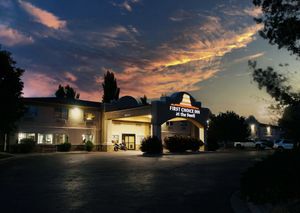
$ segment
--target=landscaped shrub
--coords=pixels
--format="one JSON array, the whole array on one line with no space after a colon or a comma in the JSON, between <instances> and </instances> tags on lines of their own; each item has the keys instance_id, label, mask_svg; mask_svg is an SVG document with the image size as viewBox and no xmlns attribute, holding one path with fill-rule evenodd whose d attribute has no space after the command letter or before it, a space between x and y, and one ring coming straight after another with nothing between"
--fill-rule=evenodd
<instances>
[{"instance_id":1,"label":"landscaped shrub","mask_svg":"<svg viewBox=\"0 0 300 213\"><path fill-rule=\"evenodd\" d=\"M244 198L256 203L278 203L285 202L293 200L299 200L300 196L300 153L295 151L293 152L276 153L262 161L257 163L252 167L247 170L243 175L241 181L241 193Z\"/></svg>"},{"instance_id":2,"label":"landscaped shrub","mask_svg":"<svg viewBox=\"0 0 300 213\"><path fill-rule=\"evenodd\" d=\"M61 152L67 152L71 150L71 145L72 147L71 143L67 142L64 142L64 143L57 145L57 150Z\"/></svg>"},{"instance_id":3,"label":"landscaped shrub","mask_svg":"<svg viewBox=\"0 0 300 213\"><path fill-rule=\"evenodd\" d=\"M186 141L186 145L187 145L186 149L188 150L195 151L193 152L198 151L199 151L200 147L204 145L203 141L200 140L196 138L187 138L185 139Z\"/></svg>"},{"instance_id":4,"label":"landscaped shrub","mask_svg":"<svg viewBox=\"0 0 300 213\"><path fill-rule=\"evenodd\" d=\"M25 139L21 139L19 144L16 145L16 152L21 153L28 153L33 152L36 145L36 141L32 140L34 139L28 138L23 138Z\"/></svg>"},{"instance_id":5,"label":"landscaped shrub","mask_svg":"<svg viewBox=\"0 0 300 213\"><path fill-rule=\"evenodd\" d=\"M184 152L186 151L188 146L187 145L187 141L184 137L178 136L172 136L170 137L166 137L164 140L164 144L165 148L171 152Z\"/></svg>"},{"instance_id":6,"label":"landscaped shrub","mask_svg":"<svg viewBox=\"0 0 300 213\"><path fill-rule=\"evenodd\" d=\"M159 138L155 136L153 137L150 136L144 139L143 140L141 144L140 150L145 153L154 154L158 154L162 153L163 149L162 141Z\"/></svg>"},{"instance_id":7,"label":"landscaped shrub","mask_svg":"<svg viewBox=\"0 0 300 213\"><path fill-rule=\"evenodd\" d=\"M85 150L89 152L93 150L94 145L91 141L87 141L85 144Z\"/></svg>"},{"instance_id":8,"label":"landscaped shrub","mask_svg":"<svg viewBox=\"0 0 300 213\"><path fill-rule=\"evenodd\" d=\"M201 149L199 148L205 144L200 140L196 138L185 137L179 136L172 136L164 139L164 144L165 148L169 150L171 152L184 152L188 150L195 151L199 151L197 150Z\"/></svg>"}]
</instances>

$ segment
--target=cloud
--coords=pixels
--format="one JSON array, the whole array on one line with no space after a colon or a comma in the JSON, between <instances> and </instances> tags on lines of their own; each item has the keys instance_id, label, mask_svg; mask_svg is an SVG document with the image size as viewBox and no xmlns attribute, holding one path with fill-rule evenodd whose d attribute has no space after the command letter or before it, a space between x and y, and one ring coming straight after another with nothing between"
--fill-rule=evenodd
<instances>
[{"instance_id":1,"label":"cloud","mask_svg":"<svg viewBox=\"0 0 300 213\"><path fill-rule=\"evenodd\" d=\"M245 61L256 59L265 55L265 52L261 52L256 54L246 56L241 58L239 58L233 61L233 63L239 63Z\"/></svg>"},{"instance_id":2,"label":"cloud","mask_svg":"<svg viewBox=\"0 0 300 213\"><path fill-rule=\"evenodd\" d=\"M24 0L19 0L19 3L22 8L30 15L33 17L34 17L35 21L47 27L52 29L59 30L65 28L67 24L67 22L63 20L61 20L56 16L53 14L45 10L39 8L28 2L22 1Z\"/></svg>"},{"instance_id":3,"label":"cloud","mask_svg":"<svg viewBox=\"0 0 300 213\"><path fill-rule=\"evenodd\" d=\"M58 81L54 78L47 74L36 72L25 71L23 78L24 84L24 88L23 92L25 97L43 97L54 96L54 94L58 87Z\"/></svg>"},{"instance_id":4,"label":"cloud","mask_svg":"<svg viewBox=\"0 0 300 213\"><path fill-rule=\"evenodd\" d=\"M112 27L106 30L102 33L100 35L101 39L100 46L108 48L114 48L119 46L122 44L127 43L133 44L137 42L136 37L138 34L139 36L139 32L135 27L131 26L126 27L121 25L117 25L119 26ZM98 40L99 40L99 35L97 35L95 39Z\"/></svg>"},{"instance_id":5,"label":"cloud","mask_svg":"<svg viewBox=\"0 0 300 213\"><path fill-rule=\"evenodd\" d=\"M177 11L170 17L169 18L170 20L175 22L179 22L190 19L195 18L197 15L198 14L193 11L188 11L181 9Z\"/></svg>"},{"instance_id":6,"label":"cloud","mask_svg":"<svg viewBox=\"0 0 300 213\"><path fill-rule=\"evenodd\" d=\"M118 61L123 67L123 71L116 74L123 95L128 94L139 96L146 94L151 98L156 97L163 93L167 93L184 90L185 91L192 91L201 89L199 83L215 76L221 70L220 65L221 58L226 54L236 49L243 48L253 41L257 32L262 27L258 25L251 25L243 28L231 29L218 17L214 16L207 16L205 21L199 25L188 27L180 32L176 37L169 41L160 45L152 51L149 50L145 56L141 55L137 58L132 58L128 57L125 61ZM261 55L253 55L252 58L258 57Z\"/></svg>"},{"instance_id":7,"label":"cloud","mask_svg":"<svg viewBox=\"0 0 300 213\"><path fill-rule=\"evenodd\" d=\"M123 9L129 11L127 12L132 12L133 8L132 10L132 5L140 2L138 1L140 0L126 0L122 3L118 4L114 2L113 1L113 6L115 6Z\"/></svg>"},{"instance_id":8,"label":"cloud","mask_svg":"<svg viewBox=\"0 0 300 213\"><path fill-rule=\"evenodd\" d=\"M53 97L57 89L59 84L64 85L69 85L76 90L77 93L80 93L80 99L86 100L99 101L101 100L102 95L100 91L96 89L92 90L86 90L77 88L79 87L72 81L75 79L70 79L64 80L64 77L69 76L73 76L73 74L67 72L66 71L65 76L52 76L52 75L41 72L33 71L26 71L24 74L23 78L22 78L24 82L24 88L23 92L25 97Z\"/></svg>"},{"instance_id":9,"label":"cloud","mask_svg":"<svg viewBox=\"0 0 300 213\"><path fill-rule=\"evenodd\" d=\"M73 82L77 81L77 77L73 74L69 72L65 72L64 75L66 78L68 80L72 82Z\"/></svg>"},{"instance_id":10,"label":"cloud","mask_svg":"<svg viewBox=\"0 0 300 213\"><path fill-rule=\"evenodd\" d=\"M254 17L258 17L262 15L262 11L261 7L249 7L251 8L247 8L243 10L244 12L250 16Z\"/></svg>"},{"instance_id":11,"label":"cloud","mask_svg":"<svg viewBox=\"0 0 300 213\"><path fill-rule=\"evenodd\" d=\"M23 45L30 44L34 42L33 38L29 36L27 36L17 30L3 24L0 24L0 43L2 43L8 46Z\"/></svg>"}]
</instances>

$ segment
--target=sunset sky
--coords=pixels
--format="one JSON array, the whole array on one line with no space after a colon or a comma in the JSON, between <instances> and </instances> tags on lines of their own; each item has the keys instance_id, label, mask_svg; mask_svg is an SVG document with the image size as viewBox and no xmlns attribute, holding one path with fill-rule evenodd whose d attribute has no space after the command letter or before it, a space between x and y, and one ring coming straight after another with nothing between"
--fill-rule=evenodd
<instances>
[{"instance_id":1,"label":"sunset sky","mask_svg":"<svg viewBox=\"0 0 300 213\"><path fill-rule=\"evenodd\" d=\"M0 42L2 48L10 51L20 67L26 70L23 79L25 85L24 96L52 96L59 84L69 84L81 94L81 99L100 101L102 96L102 89L101 84L104 72L108 69L115 72L121 91L121 95L131 95L135 97L146 95L152 99L159 98L163 92L169 94L179 91L188 91L205 106L211 109L213 113L223 112L227 110L232 110L244 116L253 115L263 122L271 122L267 107L272 101L264 91L258 90L256 84L251 82L251 78L247 63L248 59L256 59L261 67L275 66L281 63L289 63L288 71L294 72L300 64L285 51L278 51L275 46L271 46L256 34L261 27L253 21L253 17L259 15L260 11L252 7L251 0L212 0L208 1L194 0L76 0L69 1L52 0L0 0ZM292 84L300 79L299 75L293 74Z\"/></svg>"}]
</instances>

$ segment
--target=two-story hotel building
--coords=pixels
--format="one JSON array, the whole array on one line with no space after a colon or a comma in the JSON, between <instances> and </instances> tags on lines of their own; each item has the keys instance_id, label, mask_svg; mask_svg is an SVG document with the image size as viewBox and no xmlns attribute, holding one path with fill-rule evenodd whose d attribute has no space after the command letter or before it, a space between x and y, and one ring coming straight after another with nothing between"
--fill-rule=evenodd
<instances>
[{"instance_id":1,"label":"two-story hotel building","mask_svg":"<svg viewBox=\"0 0 300 213\"><path fill-rule=\"evenodd\" d=\"M83 143L88 140L93 142L97 150L102 151L112 151L114 143L124 141L129 150L138 150L142 140L148 136L157 136L162 139L171 135L183 135L198 138L205 142L206 136L207 121L210 114L210 109L202 107L201 102L197 101L189 94L185 92L178 92L170 96L164 97L147 105L140 104L137 100L130 96L125 96L114 102L107 104L96 102L77 100L61 99L52 97L42 98L25 98L23 99L27 109L25 114L18 124L18 130L11 141L17 143L23 138L33 138L38 144L51 146L62 143L67 141L71 143L73 150L79 150L83 147Z\"/></svg>"}]
</instances>

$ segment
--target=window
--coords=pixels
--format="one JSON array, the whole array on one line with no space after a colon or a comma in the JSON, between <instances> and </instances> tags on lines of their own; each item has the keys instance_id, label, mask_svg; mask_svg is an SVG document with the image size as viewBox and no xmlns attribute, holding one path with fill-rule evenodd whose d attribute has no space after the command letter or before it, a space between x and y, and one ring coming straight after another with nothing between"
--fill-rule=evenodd
<instances>
[{"instance_id":1,"label":"window","mask_svg":"<svg viewBox=\"0 0 300 213\"><path fill-rule=\"evenodd\" d=\"M87 121L93 121L95 118L95 114L91 112L85 112L84 115L84 120Z\"/></svg>"},{"instance_id":2,"label":"window","mask_svg":"<svg viewBox=\"0 0 300 213\"><path fill-rule=\"evenodd\" d=\"M59 144L64 143L68 141L68 138L66 134L54 134L53 143L55 144Z\"/></svg>"},{"instance_id":3,"label":"window","mask_svg":"<svg viewBox=\"0 0 300 213\"><path fill-rule=\"evenodd\" d=\"M167 121L166 124L166 126L173 126L173 122L171 121Z\"/></svg>"},{"instance_id":4,"label":"window","mask_svg":"<svg viewBox=\"0 0 300 213\"><path fill-rule=\"evenodd\" d=\"M82 137L82 142L84 143L88 141L94 142L94 138L92 134L83 134Z\"/></svg>"},{"instance_id":5,"label":"window","mask_svg":"<svg viewBox=\"0 0 300 213\"><path fill-rule=\"evenodd\" d=\"M27 106L25 111L24 118L33 118L37 116L38 112L37 107L33 106Z\"/></svg>"},{"instance_id":6,"label":"window","mask_svg":"<svg viewBox=\"0 0 300 213\"><path fill-rule=\"evenodd\" d=\"M53 135L51 134L38 134L38 142L36 143L41 144L53 144Z\"/></svg>"},{"instance_id":7,"label":"window","mask_svg":"<svg viewBox=\"0 0 300 213\"><path fill-rule=\"evenodd\" d=\"M67 120L68 116L68 109L63 107L58 107L56 108L55 109L55 118L58 119L62 119Z\"/></svg>"},{"instance_id":8,"label":"window","mask_svg":"<svg viewBox=\"0 0 300 213\"><path fill-rule=\"evenodd\" d=\"M31 139L36 140L35 137L35 133L18 133L18 143L23 139L27 138L25 139Z\"/></svg>"}]
</instances>

